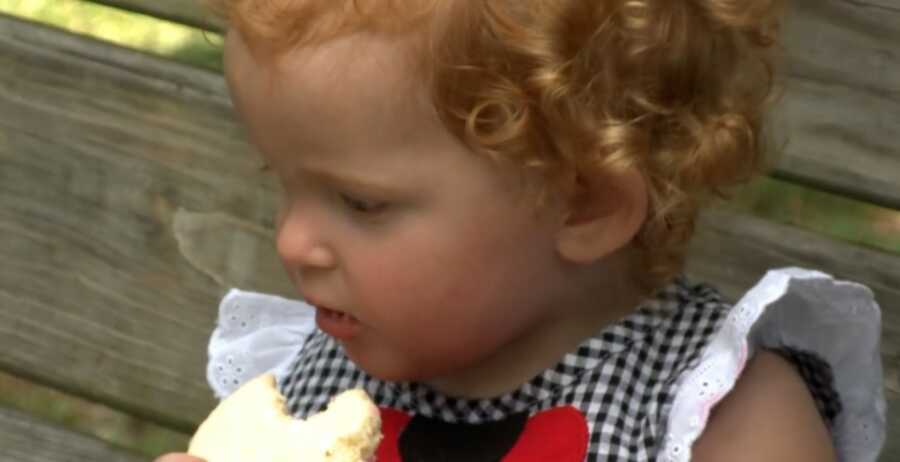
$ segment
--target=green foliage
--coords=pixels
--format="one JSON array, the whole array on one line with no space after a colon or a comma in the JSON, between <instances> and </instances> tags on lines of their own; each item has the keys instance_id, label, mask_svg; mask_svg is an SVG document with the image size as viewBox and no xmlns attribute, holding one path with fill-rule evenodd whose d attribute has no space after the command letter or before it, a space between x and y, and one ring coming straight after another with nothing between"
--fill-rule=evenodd
<instances>
[{"instance_id":1,"label":"green foliage","mask_svg":"<svg viewBox=\"0 0 900 462\"><path fill-rule=\"evenodd\" d=\"M160 54L185 63L221 72L221 36L182 25L78 0L0 0L0 12L6 12L135 48ZM736 197L727 207L748 212L781 222L813 230L822 234L894 252L900 252L900 212L871 206L841 197L793 185L772 179L764 178L741 190Z\"/></svg>"},{"instance_id":2,"label":"green foliage","mask_svg":"<svg viewBox=\"0 0 900 462\"><path fill-rule=\"evenodd\" d=\"M78 0L0 0L0 12L17 16L65 29L99 39L169 57L189 64L214 70L221 71L221 36L183 25Z\"/></svg>"},{"instance_id":3,"label":"green foliage","mask_svg":"<svg viewBox=\"0 0 900 462\"><path fill-rule=\"evenodd\" d=\"M0 0L0 12L15 15L122 45L166 56L179 61L221 72L221 39L219 35L177 24L77 0ZM742 189L726 207L752 213L777 221L805 228L837 238L900 253L900 212L859 203L845 198L800 187L770 179L762 179ZM0 404L22 409L52 421L90 433L119 445L132 448L152 458L162 453L185 448L187 437L74 398L19 382L8 376L0 375Z\"/></svg>"},{"instance_id":4,"label":"green foliage","mask_svg":"<svg viewBox=\"0 0 900 462\"><path fill-rule=\"evenodd\" d=\"M0 0L0 12L6 12L135 48L160 54L185 63L221 72L221 36L189 27L78 0ZM727 207L752 213L777 221L813 230L822 234L894 252L900 252L900 212L871 206L841 197L793 185L772 179L764 178L741 190L736 197Z\"/></svg>"},{"instance_id":5,"label":"green foliage","mask_svg":"<svg viewBox=\"0 0 900 462\"><path fill-rule=\"evenodd\" d=\"M893 252L900 253L900 213L832 194L798 186L790 183L769 178L762 178L740 190L732 201L724 206L731 209L748 212L779 222L803 228L838 239Z\"/></svg>"},{"instance_id":6,"label":"green foliage","mask_svg":"<svg viewBox=\"0 0 900 462\"><path fill-rule=\"evenodd\" d=\"M183 451L187 446L189 436L174 432L105 407L37 385L4 373L0 373L0 406L19 410L43 420L100 438L116 446L128 449L147 456L151 460L161 454L174 451Z\"/></svg>"}]
</instances>

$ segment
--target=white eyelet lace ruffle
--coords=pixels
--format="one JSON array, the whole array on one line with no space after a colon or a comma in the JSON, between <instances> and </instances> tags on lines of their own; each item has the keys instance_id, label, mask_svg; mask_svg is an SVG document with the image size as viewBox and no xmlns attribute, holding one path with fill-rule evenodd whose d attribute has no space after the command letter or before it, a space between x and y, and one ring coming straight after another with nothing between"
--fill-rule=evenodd
<instances>
[{"instance_id":1,"label":"white eyelet lace ruffle","mask_svg":"<svg viewBox=\"0 0 900 462\"><path fill-rule=\"evenodd\" d=\"M668 417L666 435L657 459L666 462L688 462L691 457L691 447L705 427L711 410L734 386L749 358L760 348L778 348L786 345L814 353L830 364L834 375L834 387L841 399L842 409L834 422L832 432L840 461L849 462L874 462L884 441L886 407L883 392L880 352L880 311L869 288L858 284L835 280L827 274L796 268L771 271L736 304L706 347L696 367L682 375ZM291 363L315 329L315 309L304 302L234 289L220 303L218 324L210 340L207 378L217 398L223 399L247 381L263 373L273 372L281 383Z\"/></svg>"},{"instance_id":2,"label":"white eyelet lace ruffle","mask_svg":"<svg viewBox=\"0 0 900 462\"><path fill-rule=\"evenodd\" d=\"M683 376L670 411L666 435L659 458L666 462L688 462L691 457L691 447L705 427L710 411L733 387L752 352L762 348L778 348L786 345L815 353L831 365L834 375L834 387L841 399L843 408L836 418L832 432L839 460L850 462L875 462L884 440L886 407L883 392L880 352L880 310L869 289L859 284L836 280L824 273L796 268L772 270L737 303L721 329L707 346L696 368Z\"/></svg>"},{"instance_id":3,"label":"white eyelet lace ruffle","mask_svg":"<svg viewBox=\"0 0 900 462\"><path fill-rule=\"evenodd\" d=\"M272 372L280 382L292 359L302 348L306 339L315 330L315 312L313 307L301 301L290 300L276 296L233 289L220 302L218 322L210 340L208 354L207 379L216 397L221 399L229 395L244 383L266 372Z\"/></svg>"}]
</instances>

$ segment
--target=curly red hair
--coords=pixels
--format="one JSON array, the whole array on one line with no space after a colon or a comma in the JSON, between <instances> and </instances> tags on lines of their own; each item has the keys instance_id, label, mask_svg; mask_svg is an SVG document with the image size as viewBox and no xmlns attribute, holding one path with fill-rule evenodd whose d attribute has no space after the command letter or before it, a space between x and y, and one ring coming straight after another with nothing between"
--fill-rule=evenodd
<instances>
[{"instance_id":1,"label":"curly red hair","mask_svg":"<svg viewBox=\"0 0 900 462\"><path fill-rule=\"evenodd\" d=\"M431 87L434 105L448 129L482 153L536 172L545 179L543 193L551 191L565 197L577 193L577 179L637 168L647 180L651 200L648 219L634 242L643 255L639 279L649 288L659 287L681 271L699 207L708 198L724 194L732 186L746 181L764 170L763 116L773 100L775 54L783 5L781 0L402 0L206 0L249 40L278 52L361 31L394 34L422 33L424 74Z\"/></svg>"}]
</instances>

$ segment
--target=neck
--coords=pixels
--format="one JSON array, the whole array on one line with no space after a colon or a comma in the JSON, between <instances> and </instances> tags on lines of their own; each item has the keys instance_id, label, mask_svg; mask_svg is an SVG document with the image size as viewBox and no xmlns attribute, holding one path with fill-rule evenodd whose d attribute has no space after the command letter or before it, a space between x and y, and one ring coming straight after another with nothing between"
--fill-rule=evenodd
<instances>
[{"instance_id":1,"label":"neck","mask_svg":"<svg viewBox=\"0 0 900 462\"><path fill-rule=\"evenodd\" d=\"M593 282L580 290L565 304L567 309L559 315L548 318L538 326L506 345L494 354L476 365L448 376L430 380L428 384L442 393L460 398L477 399L496 397L514 390L547 369L556 365L564 355L576 349L584 340L633 311L645 296L636 284L622 275L632 273L619 271L613 273L620 276L610 278L610 274L594 274ZM599 280L607 282L600 284L595 282Z\"/></svg>"}]
</instances>

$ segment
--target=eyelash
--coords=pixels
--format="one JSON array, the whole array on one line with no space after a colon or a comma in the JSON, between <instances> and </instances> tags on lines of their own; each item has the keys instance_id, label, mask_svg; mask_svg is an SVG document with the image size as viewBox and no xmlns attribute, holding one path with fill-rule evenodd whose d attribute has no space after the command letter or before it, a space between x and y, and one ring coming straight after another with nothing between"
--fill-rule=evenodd
<instances>
[{"instance_id":1,"label":"eyelash","mask_svg":"<svg viewBox=\"0 0 900 462\"><path fill-rule=\"evenodd\" d=\"M360 199L352 195L344 193L339 193L340 200L352 212L364 215L377 215L384 211L387 207L389 203L376 201ZM267 163L263 163L258 167L258 171L262 173L268 173L272 171L271 166Z\"/></svg>"},{"instance_id":2,"label":"eyelash","mask_svg":"<svg viewBox=\"0 0 900 462\"><path fill-rule=\"evenodd\" d=\"M388 207L388 203L384 202L365 200L343 193L339 194L341 200L348 209L355 213L366 215L377 215L384 211Z\"/></svg>"}]
</instances>

